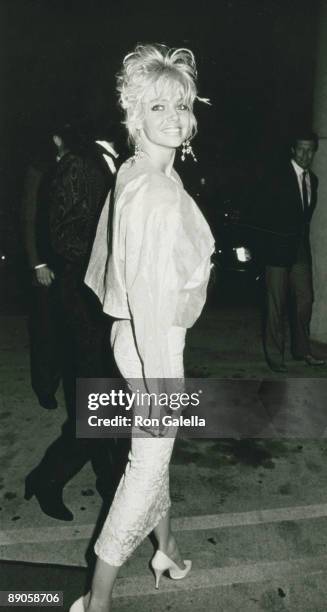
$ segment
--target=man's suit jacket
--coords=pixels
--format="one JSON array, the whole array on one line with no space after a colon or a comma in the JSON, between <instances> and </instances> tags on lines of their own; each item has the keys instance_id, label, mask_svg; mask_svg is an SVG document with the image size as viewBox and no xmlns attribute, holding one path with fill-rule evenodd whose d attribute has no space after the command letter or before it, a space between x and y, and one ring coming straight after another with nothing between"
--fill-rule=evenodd
<instances>
[{"instance_id":1,"label":"man's suit jacket","mask_svg":"<svg viewBox=\"0 0 327 612\"><path fill-rule=\"evenodd\" d=\"M98 160L91 154L83 154L67 152L58 163L53 178L50 191L50 231L52 248L64 266L73 263L82 270L87 264L98 220L107 194L112 185L114 178L106 165L101 166Z\"/></svg>"},{"instance_id":2,"label":"man's suit jacket","mask_svg":"<svg viewBox=\"0 0 327 612\"><path fill-rule=\"evenodd\" d=\"M310 255L309 236L309 226L317 201L318 180L314 173L310 171L311 195L308 213L304 213L300 190L296 174L293 166L290 162L283 167L276 169L265 179L256 208L255 218L251 221L258 229L256 239L257 246L260 257L266 265L289 266L296 262L300 248L304 240L306 249Z\"/></svg>"}]
</instances>

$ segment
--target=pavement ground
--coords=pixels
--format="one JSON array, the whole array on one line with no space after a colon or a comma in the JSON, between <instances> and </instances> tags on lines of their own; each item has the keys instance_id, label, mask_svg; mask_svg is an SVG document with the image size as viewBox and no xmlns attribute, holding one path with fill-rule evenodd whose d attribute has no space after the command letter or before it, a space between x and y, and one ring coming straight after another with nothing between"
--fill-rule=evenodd
<instances>
[{"instance_id":1,"label":"pavement ground","mask_svg":"<svg viewBox=\"0 0 327 612\"><path fill-rule=\"evenodd\" d=\"M290 389L277 419L272 437L177 440L171 467L171 484L173 525L184 557L193 559L193 570L185 580L177 583L164 577L157 592L148 565L154 550L148 537L122 569L114 593L114 612L159 612L168 611L189 612L286 612L327 612L327 484L327 450L325 414L326 368L317 371L300 363L288 360L289 377L280 377L269 372L263 358L260 341L260 319L256 308L249 306L242 309L210 306L189 336L186 364L188 376L211 377L233 380L237 391L233 402L239 401L244 381L249 381L253 394L243 400L244 410L250 409L255 392L262 381L282 383ZM48 412L40 408L30 388L26 317L3 315L0 321L1 339L0 362L1 402L0 559L86 568L85 556L101 510L101 500L96 491L94 475L89 464L65 487L64 500L75 516L73 523L61 523L42 514L34 498L28 502L23 499L24 477L39 460L49 444L59 433L65 414L62 392L58 393L59 409ZM284 418L295 424L290 437L278 437L278 427ZM49 589L61 589L59 584L50 584ZM272 403L279 401L278 392Z\"/></svg>"}]
</instances>

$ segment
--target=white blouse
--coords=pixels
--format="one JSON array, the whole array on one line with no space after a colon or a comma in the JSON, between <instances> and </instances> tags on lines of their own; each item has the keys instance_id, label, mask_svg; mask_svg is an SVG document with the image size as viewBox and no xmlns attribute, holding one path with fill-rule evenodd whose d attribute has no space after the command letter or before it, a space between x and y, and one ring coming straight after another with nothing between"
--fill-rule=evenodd
<instances>
[{"instance_id":1,"label":"white blouse","mask_svg":"<svg viewBox=\"0 0 327 612\"><path fill-rule=\"evenodd\" d=\"M102 304L104 312L115 318L132 320L138 352L142 361L145 378L171 378L167 334L172 326L190 328L200 315L206 299L206 293L210 272L210 258L214 250L214 240L207 222L191 197L187 194L177 173L173 169L170 177L165 175L151 165L150 159L146 155L137 161L127 160L118 172L114 198L111 253L108 248L109 195L101 214L86 276L85 283L95 292Z\"/></svg>"}]
</instances>

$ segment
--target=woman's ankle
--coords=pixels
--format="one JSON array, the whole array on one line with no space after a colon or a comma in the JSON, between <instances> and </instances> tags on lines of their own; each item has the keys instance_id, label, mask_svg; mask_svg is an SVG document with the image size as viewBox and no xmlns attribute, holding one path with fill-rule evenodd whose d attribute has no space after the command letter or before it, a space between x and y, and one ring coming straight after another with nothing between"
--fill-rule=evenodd
<instances>
[{"instance_id":1,"label":"woman's ankle","mask_svg":"<svg viewBox=\"0 0 327 612\"><path fill-rule=\"evenodd\" d=\"M166 545L166 549L167 553L165 553L169 556L170 555L174 555L178 549L177 543L175 538L174 535L171 534L168 539Z\"/></svg>"},{"instance_id":2,"label":"woman's ankle","mask_svg":"<svg viewBox=\"0 0 327 612\"><path fill-rule=\"evenodd\" d=\"M160 548L164 553L182 569L184 569L185 565L180 553L175 537L171 534L167 542L167 547L166 545L165 550L162 548Z\"/></svg>"},{"instance_id":3,"label":"woman's ankle","mask_svg":"<svg viewBox=\"0 0 327 612\"><path fill-rule=\"evenodd\" d=\"M93 595L91 597L89 593L84 599L84 604L85 612L110 612L111 606L110 607L110 602L106 597L106 600L102 599L100 599Z\"/></svg>"}]
</instances>

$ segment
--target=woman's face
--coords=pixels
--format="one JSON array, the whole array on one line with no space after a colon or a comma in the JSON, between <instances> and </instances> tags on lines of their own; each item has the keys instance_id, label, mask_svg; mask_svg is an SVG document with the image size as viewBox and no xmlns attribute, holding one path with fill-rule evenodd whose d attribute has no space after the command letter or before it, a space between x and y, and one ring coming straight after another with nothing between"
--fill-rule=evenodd
<instances>
[{"instance_id":1,"label":"woman's face","mask_svg":"<svg viewBox=\"0 0 327 612\"><path fill-rule=\"evenodd\" d=\"M171 90L166 89L158 92L153 85L147 93L142 103L143 109L143 117L139 126L141 138L144 144L149 143L165 148L174 149L178 147L190 136L192 111L187 105L183 98L183 91L181 87L176 87Z\"/></svg>"}]
</instances>

